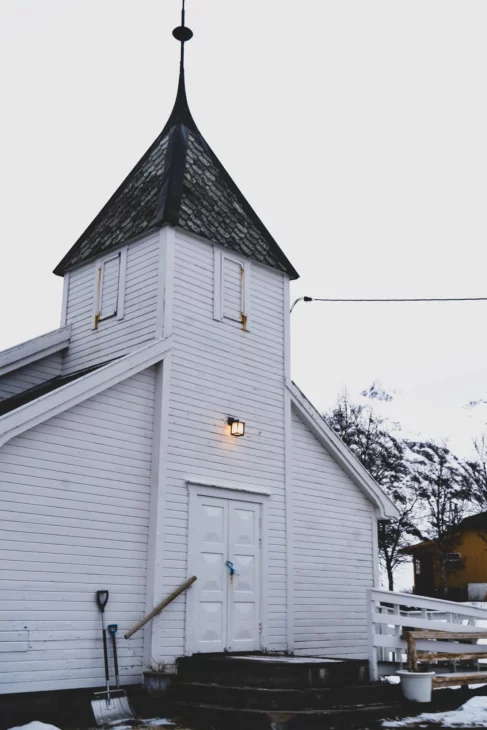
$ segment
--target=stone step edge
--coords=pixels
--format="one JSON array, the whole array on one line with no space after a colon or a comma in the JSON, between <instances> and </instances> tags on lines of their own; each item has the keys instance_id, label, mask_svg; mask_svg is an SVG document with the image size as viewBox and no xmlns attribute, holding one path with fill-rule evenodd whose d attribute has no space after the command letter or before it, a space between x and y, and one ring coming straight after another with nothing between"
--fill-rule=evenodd
<instances>
[{"instance_id":1,"label":"stone step edge","mask_svg":"<svg viewBox=\"0 0 487 730\"><path fill-rule=\"evenodd\" d=\"M223 690L237 690L268 693L271 692L280 693L288 693L293 692L300 693L323 692L336 692L338 687L322 685L299 687L261 687L249 685L225 685L213 682L178 681L174 689L189 687L208 688L217 688ZM380 689L384 688L385 693L387 690L382 683L376 683L372 684L363 684L347 685L340 689L352 692L352 691L357 690L363 691L367 689Z\"/></svg>"},{"instance_id":2,"label":"stone step edge","mask_svg":"<svg viewBox=\"0 0 487 730\"><path fill-rule=\"evenodd\" d=\"M213 654L198 653L188 656L183 656L178 658L178 663L182 664L223 662L229 665L238 662L245 662L256 666L280 664L291 667L312 666L320 667L325 666L367 666L368 660L364 659L342 658L338 657L304 656L295 657L293 656L275 655L271 656L263 655L254 655L217 653Z\"/></svg>"},{"instance_id":3,"label":"stone step edge","mask_svg":"<svg viewBox=\"0 0 487 730\"><path fill-rule=\"evenodd\" d=\"M329 709L317 709L289 710L270 710L259 708L238 708L194 702L175 701L174 704L180 707L196 710L207 710L215 712L224 712L243 713L264 715L296 717L303 716L326 716L351 713L356 712L367 712L375 710L388 711L388 710L395 711L394 717L396 717L398 708L402 705L399 703L386 705L381 703L362 705L345 706Z\"/></svg>"}]
</instances>

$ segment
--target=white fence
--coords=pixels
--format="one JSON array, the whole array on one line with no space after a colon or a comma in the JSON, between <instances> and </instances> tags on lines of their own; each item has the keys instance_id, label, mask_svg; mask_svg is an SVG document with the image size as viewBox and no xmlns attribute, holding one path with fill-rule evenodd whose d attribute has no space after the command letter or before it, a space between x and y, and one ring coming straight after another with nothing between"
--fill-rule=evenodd
<instances>
[{"instance_id":1,"label":"white fence","mask_svg":"<svg viewBox=\"0 0 487 730\"><path fill-rule=\"evenodd\" d=\"M474 607L455 602L403 593L398 593L377 589L370 589L368 593L369 609L369 637L370 678L373 682L379 678L379 662L393 662L399 666L405 661L406 643L401 637L403 630L409 628L464 632L467 638L468 633L474 631L478 620L487 622L487 609ZM452 642L435 641L435 651L452 651ZM474 653L487 651L485 645L469 645L469 652ZM431 649L431 641L417 641L418 649Z\"/></svg>"}]
</instances>

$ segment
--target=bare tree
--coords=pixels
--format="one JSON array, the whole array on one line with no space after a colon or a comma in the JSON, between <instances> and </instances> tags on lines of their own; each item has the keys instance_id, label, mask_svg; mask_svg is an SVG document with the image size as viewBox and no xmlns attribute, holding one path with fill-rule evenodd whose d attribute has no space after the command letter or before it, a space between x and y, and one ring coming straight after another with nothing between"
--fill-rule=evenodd
<instances>
[{"instance_id":1,"label":"bare tree","mask_svg":"<svg viewBox=\"0 0 487 730\"><path fill-rule=\"evenodd\" d=\"M462 465L463 466L465 486L470 492L472 501L480 511L487 511L487 436L484 432L481 437L473 441L475 452L475 457L469 460L465 460Z\"/></svg>"},{"instance_id":2,"label":"bare tree","mask_svg":"<svg viewBox=\"0 0 487 730\"><path fill-rule=\"evenodd\" d=\"M470 486L465 480L463 467L459 459L452 454L446 445L439 445L432 442L408 442L409 456L412 474L411 479L422 508L421 529L419 533L422 539L431 541L431 552L435 566L441 580L441 595L446 598L448 593L448 578L451 573L459 568L459 564L450 562L448 558L449 553L455 552L460 536L458 526L467 513L471 494Z\"/></svg>"},{"instance_id":3,"label":"bare tree","mask_svg":"<svg viewBox=\"0 0 487 730\"><path fill-rule=\"evenodd\" d=\"M387 422L377 416L371 407L352 403L345 391L338 399L336 405L325 417L331 426L360 461L379 485L393 500L399 511L399 519L381 522L379 532L379 554L387 575L389 590L394 590L394 575L397 568L410 559L402 550L410 544L411 535L419 536L415 522L415 514L419 498L410 479L410 470L403 443L390 433Z\"/></svg>"},{"instance_id":4,"label":"bare tree","mask_svg":"<svg viewBox=\"0 0 487 730\"><path fill-rule=\"evenodd\" d=\"M399 484L394 491L396 495L392 497L399 511L399 518L379 523L379 554L388 578L388 587L390 591L394 591L394 574L399 566L410 560L404 550L411 545L411 537L421 537L416 525L419 500L418 495L408 487Z\"/></svg>"}]
</instances>

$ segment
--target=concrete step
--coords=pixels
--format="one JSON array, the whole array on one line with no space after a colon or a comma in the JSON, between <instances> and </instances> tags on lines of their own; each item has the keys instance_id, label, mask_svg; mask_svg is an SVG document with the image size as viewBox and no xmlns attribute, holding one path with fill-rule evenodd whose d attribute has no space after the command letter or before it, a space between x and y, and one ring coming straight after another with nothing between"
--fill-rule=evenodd
<instances>
[{"instance_id":1,"label":"concrete step","mask_svg":"<svg viewBox=\"0 0 487 730\"><path fill-rule=\"evenodd\" d=\"M368 683L368 661L328 659L310 657L302 658L279 656L208 654L198 654L190 657L183 657L178 660L178 677L181 682L201 682L236 687L257 687L272 688L335 687L352 686Z\"/></svg>"},{"instance_id":2,"label":"concrete step","mask_svg":"<svg viewBox=\"0 0 487 730\"><path fill-rule=\"evenodd\" d=\"M340 687L290 688L260 687L238 687L200 682L179 682L175 686L173 697L176 701L206 705L227 706L237 709L248 708L279 711L313 709L327 709L351 707L370 704L392 704L401 700L400 685L390 685L382 682L366 685L355 685Z\"/></svg>"}]
</instances>

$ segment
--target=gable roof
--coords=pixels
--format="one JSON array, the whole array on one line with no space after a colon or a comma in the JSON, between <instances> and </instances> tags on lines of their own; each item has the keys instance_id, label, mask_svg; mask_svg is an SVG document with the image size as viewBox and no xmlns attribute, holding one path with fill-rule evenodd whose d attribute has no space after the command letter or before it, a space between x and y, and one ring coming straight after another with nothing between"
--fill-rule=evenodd
<instances>
[{"instance_id":1,"label":"gable roof","mask_svg":"<svg viewBox=\"0 0 487 730\"><path fill-rule=\"evenodd\" d=\"M168 338L155 340L112 362L74 374L46 392L42 393L0 416L0 447L14 437L94 396L163 360L170 349L172 340Z\"/></svg>"},{"instance_id":2,"label":"gable roof","mask_svg":"<svg viewBox=\"0 0 487 730\"><path fill-rule=\"evenodd\" d=\"M7 414L49 393L82 377L87 374L104 366L109 363L105 362L67 375L59 375L34 386L26 390L0 401L0 416Z\"/></svg>"},{"instance_id":3,"label":"gable roof","mask_svg":"<svg viewBox=\"0 0 487 730\"><path fill-rule=\"evenodd\" d=\"M187 102L183 69L182 68L174 108L164 129L107 203L55 269L54 273L61 276L74 266L98 256L149 231L168 225L176 226L286 273L294 280L298 274L203 138L192 117Z\"/></svg>"},{"instance_id":4,"label":"gable roof","mask_svg":"<svg viewBox=\"0 0 487 730\"><path fill-rule=\"evenodd\" d=\"M449 531L453 536L457 533L471 531L477 531L479 530L487 532L487 511L472 515L465 518L456 526L452 528ZM426 540L407 547L402 550L406 553L413 552L418 549L426 548L437 544L437 539Z\"/></svg>"},{"instance_id":5,"label":"gable roof","mask_svg":"<svg viewBox=\"0 0 487 730\"><path fill-rule=\"evenodd\" d=\"M487 511L470 516L463 519L460 523L458 527L464 531L471 530L479 530L477 529L487 530Z\"/></svg>"},{"instance_id":6,"label":"gable roof","mask_svg":"<svg viewBox=\"0 0 487 730\"><path fill-rule=\"evenodd\" d=\"M387 494L383 491L356 457L327 423L322 416L297 386L293 383L289 383L287 387L291 394L292 405L297 414L321 444L330 454L371 503L378 509L379 519L393 519L399 516L398 510Z\"/></svg>"},{"instance_id":7,"label":"gable roof","mask_svg":"<svg viewBox=\"0 0 487 730\"><path fill-rule=\"evenodd\" d=\"M70 341L71 327L66 326L27 341L13 347L0 352L0 377L6 374L68 347Z\"/></svg>"}]
</instances>

